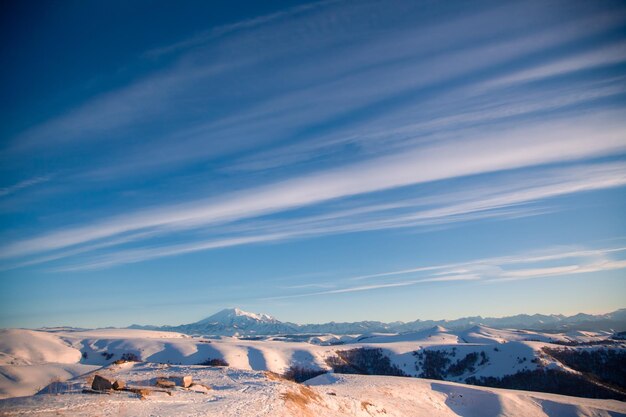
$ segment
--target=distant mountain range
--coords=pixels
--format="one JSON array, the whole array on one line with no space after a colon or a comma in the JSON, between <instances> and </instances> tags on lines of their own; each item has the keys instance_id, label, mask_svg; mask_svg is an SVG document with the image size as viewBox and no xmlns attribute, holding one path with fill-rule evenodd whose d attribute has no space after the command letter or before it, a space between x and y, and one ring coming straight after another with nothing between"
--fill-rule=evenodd
<instances>
[{"instance_id":1,"label":"distant mountain range","mask_svg":"<svg viewBox=\"0 0 626 417\"><path fill-rule=\"evenodd\" d=\"M501 329L506 328L556 332L562 332L574 330L623 332L626 328L626 309L621 309L608 314L594 315L580 313L572 316L556 315L524 314L500 318L466 317L453 320L417 320L410 322L399 322L385 323L377 321L365 321L349 323L300 324L282 322L271 316L264 314L251 313L235 308L223 310L209 317L194 323L175 326L151 326L133 325L128 328L179 332L189 334L239 336L292 334L341 334L394 333L412 332L440 326L453 330L463 330L473 326L480 325Z\"/></svg>"}]
</instances>

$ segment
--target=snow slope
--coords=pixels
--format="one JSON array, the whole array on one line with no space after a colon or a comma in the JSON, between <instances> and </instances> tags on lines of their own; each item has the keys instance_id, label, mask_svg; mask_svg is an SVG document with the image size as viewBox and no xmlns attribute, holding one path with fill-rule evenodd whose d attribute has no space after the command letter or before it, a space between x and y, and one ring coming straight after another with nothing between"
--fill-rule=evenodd
<instances>
[{"instance_id":1,"label":"snow slope","mask_svg":"<svg viewBox=\"0 0 626 417\"><path fill-rule=\"evenodd\" d=\"M304 368L328 370L327 358L335 356L337 351L359 348L380 348L393 364L409 376L419 376L424 369L415 353L433 350L444 352L453 363L473 353L480 356L475 368L445 378L452 381L462 382L469 377L499 377L542 367L573 371L554 359L540 353L543 347L561 347L549 343L555 340L569 341L579 336L584 342L601 336L588 332L578 335L547 335L535 332L492 329L482 326L462 332L456 332L440 327L404 334L389 335L377 334L365 336L340 336L329 335L310 338L313 343L291 341L283 338L271 337L261 340L248 340L235 337L205 338L170 332L123 329L107 329L76 331L62 329L53 331L9 330L0 332L0 398L33 394L54 379L64 380L101 366L105 366L129 354L144 362L195 365L214 359L225 360L231 367L243 370L270 371L282 374L292 365ZM345 343L334 346L321 343L323 340L341 340Z\"/></svg>"},{"instance_id":2,"label":"snow slope","mask_svg":"<svg viewBox=\"0 0 626 417\"><path fill-rule=\"evenodd\" d=\"M4 330L0 330L0 365L11 364L17 365L24 364L31 364L51 362L64 363L75 363L79 361L81 357L81 352L77 349L70 347L57 335L53 333L18 329L8 329Z\"/></svg>"},{"instance_id":3,"label":"snow slope","mask_svg":"<svg viewBox=\"0 0 626 417\"><path fill-rule=\"evenodd\" d=\"M285 417L289 416L308 417L322 416L335 417L357 416L420 417L449 417L462 415L469 417L523 416L528 417L563 416L615 417L626 416L626 404L617 401L584 399L546 394L475 387L446 382L410 378L328 374L313 379L302 385L280 379L264 372L194 366L177 366L150 364L127 363L120 365L111 365L97 373L126 381L129 386L151 386L156 378L162 376L191 375L194 381L212 388L207 390L201 386L193 386L188 391L178 387L172 393L154 392L142 399L130 392L115 392L109 395L84 394L80 391L88 384L89 376L79 377L64 385L51 388L36 396L0 400L0 414L7 416L29 415L48 416L68 415L77 416L93 416L95 411L100 416L204 416L243 417L260 416Z\"/></svg>"},{"instance_id":4,"label":"snow slope","mask_svg":"<svg viewBox=\"0 0 626 417\"><path fill-rule=\"evenodd\" d=\"M0 366L0 398L7 398L25 396L31 395L39 391L54 381L64 381L83 374L99 369L99 366L78 364L46 363L47 364L25 365L6 365Z\"/></svg>"}]
</instances>

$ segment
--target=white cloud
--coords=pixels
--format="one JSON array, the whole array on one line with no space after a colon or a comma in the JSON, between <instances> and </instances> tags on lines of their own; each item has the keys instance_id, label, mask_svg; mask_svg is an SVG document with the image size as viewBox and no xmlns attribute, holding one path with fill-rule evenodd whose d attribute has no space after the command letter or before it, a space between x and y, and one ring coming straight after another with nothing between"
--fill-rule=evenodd
<instances>
[{"instance_id":1,"label":"white cloud","mask_svg":"<svg viewBox=\"0 0 626 417\"><path fill-rule=\"evenodd\" d=\"M289 18L310 10L335 3L338 0L326 0L294 7L273 13L256 17L217 27L176 43L151 50L144 54L148 57L160 57L160 56L184 51L190 48L201 46L217 38L234 32L258 27L280 19Z\"/></svg>"},{"instance_id":2,"label":"white cloud","mask_svg":"<svg viewBox=\"0 0 626 417\"><path fill-rule=\"evenodd\" d=\"M621 63L626 61L626 42L621 41L589 52L581 53L571 57L563 58L547 64L540 65L530 69L522 70L510 75L491 80L483 85L489 87L508 85L532 81L583 70L591 69L602 66Z\"/></svg>"},{"instance_id":3,"label":"white cloud","mask_svg":"<svg viewBox=\"0 0 626 417\"><path fill-rule=\"evenodd\" d=\"M13 243L2 248L1 256L5 258L58 249L131 232L153 229L162 233L230 222L348 197L422 183L452 178L605 155L626 150L626 123L607 117L590 117L576 121L546 123L525 128L500 132L489 137L467 138L462 141L444 142L419 147L412 151L311 174L215 199L200 201L133 213L86 226L76 227ZM480 209L481 206L439 209L447 212L417 213L414 220ZM618 185L623 181L622 177L604 179ZM505 205L508 201L500 198L499 205ZM509 198L525 199L524 195Z\"/></svg>"},{"instance_id":4,"label":"white cloud","mask_svg":"<svg viewBox=\"0 0 626 417\"><path fill-rule=\"evenodd\" d=\"M444 15L442 21L415 26L411 20L396 28L392 23L398 19L398 12L411 6L410 2L398 2L394 11L379 2L352 4L340 2L319 2L232 24L164 48L161 52L184 49L228 33L221 44L189 52L171 66L149 74L129 85L93 98L68 113L34 128L13 140L14 147L31 151L38 146L44 149L70 142L118 141L118 145L87 173L82 173L87 179L122 177L128 172L165 170L190 162L265 145L308 126L326 122L341 114L401 96L408 91L460 77L605 30L623 23L623 13L595 13L573 21L559 21L557 25L547 25L529 35L504 36L518 23L508 22L506 17L514 14L524 19L532 19L532 15L521 14L528 6L511 4L474 11L462 17ZM214 106L213 96L228 99L232 90L228 87L225 98L213 90L224 85L239 84L239 78L224 81L224 75L243 68L256 74L259 63L271 61L278 56L282 65L281 83L271 82L272 94L257 86L266 82L257 82L250 86L250 102L220 117L207 110L194 117L196 106L208 109ZM284 33L297 33L318 51L329 44L346 42L351 46L345 50L329 48L329 55L310 57L315 65L297 59L303 45ZM134 136L138 127L159 123L165 117L177 128L139 141ZM366 32L371 25L377 36L365 43L354 38L353 25ZM479 40L478 46L459 48L457 31L462 31L466 38ZM397 128L397 124L385 124L375 129L382 132ZM257 37L272 44L272 48L259 48ZM367 17L375 11L385 16L373 21ZM247 35L238 32L243 28L255 28L255 32ZM315 143L333 141L328 138L316 138ZM119 139L127 136L130 130L133 141ZM282 19L297 14L299 20ZM179 103L195 103L191 109Z\"/></svg>"},{"instance_id":5,"label":"white cloud","mask_svg":"<svg viewBox=\"0 0 626 417\"><path fill-rule=\"evenodd\" d=\"M335 280L334 284L345 287L331 290L291 294L273 297L269 299L280 299L330 295L411 286L430 283L468 282L501 283L524 279L546 278L615 270L626 269L626 260L611 260L605 256L626 251L625 247L588 250L566 251L550 249L544 250L544 255L530 253L496 258L480 259L469 261L449 264L428 266ZM512 269L508 270L502 268L508 264L517 264L540 263L546 260L569 259L573 257L578 258L579 263L573 265L551 266ZM411 279L394 282L385 281L364 285L353 286L349 284L355 279L368 279L394 276L408 274L414 275ZM604 259L600 261L592 260L599 255Z\"/></svg>"},{"instance_id":6,"label":"white cloud","mask_svg":"<svg viewBox=\"0 0 626 417\"><path fill-rule=\"evenodd\" d=\"M101 255L82 263L56 268L52 271L62 272L80 271L100 269L122 264L133 263L161 257L173 256L207 250L223 248L234 246L283 240L289 238L289 235L283 234L272 234L268 235L237 237L220 239L203 242L197 242L186 244L170 245L166 247L120 251L112 254Z\"/></svg>"},{"instance_id":7,"label":"white cloud","mask_svg":"<svg viewBox=\"0 0 626 417\"><path fill-rule=\"evenodd\" d=\"M505 271L500 278L493 279L490 281L507 281L560 276L604 271L617 270L626 268L626 260L613 261L605 260L606 261L597 262L581 265L577 264L554 267L538 268L533 268L510 270Z\"/></svg>"},{"instance_id":8,"label":"white cloud","mask_svg":"<svg viewBox=\"0 0 626 417\"><path fill-rule=\"evenodd\" d=\"M546 169L522 175L509 174L500 182L471 187L471 193L464 189L382 204L370 204L367 200L357 207L348 210L325 208L324 214L267 220L252 219L229 226L210 225L200 236L190 238L188 243L151 245L149 240L166 231L157 228L122 235L118 238L99 240L70 249L9 266L15 267L51 261L105 248L113 247L111 253L87 256L77 264L66 265L56 269L65 271L97 269L163 257L233 246L285 241L323 235L395 228L423 228L432 225L441 225L484 218L508 218L518 216L543 214L545 209L527 205L562 195L626 185L626 164L617 162ZM440 270L443 266L428 266L419 268L353 277L353 281L428 271ZM525 259L534 262L561 259L565 253L552 254L542 253L535 258ZM128 249L114 247L123 243L147 241L146 248ZM605 255L591 251L572 251L568 256L572 257ZM518 258L500 259L493 261L500 264L519 263ZM208 233L212 238L201 238ZM204 226L197 226L200 231Z\"/></svg>"},{"instance_id":9,"label":"white cloud","mask_svg":"<svg viewBox=\"0 0 626 417\"><path fill-rule=\"evenodd\" d=\"M417 272L426 272L434 277L445 276L480 276L497 281L507 278L558 276L573 273L577 273L616 269L625 267L623 261L611 261L609 256L626 252L626 247L613 247L611 248L570 250L562 248L550 248L534 252L529 252L517 255L478 259L474 260L447 264L435 265L347 278L348 281L409 274ZM508 265L516 265L537 264L552 261L559 261L573 258L580 259L580 264L550 267L505 269Z\"/></svg>"},{"instance_id":10,"label":"white cloud","mask_svg":"<svg viewBox=\"0 0 626 417\"><path fill-rule=\"evenodd\" d=\"M31 187L49 181L52 177L48 175L46 176L40 176L21 181L17 183L7 187L0 188L0 197L2 197L13 194L23 189Z\"/></svg>"}]
</instances>

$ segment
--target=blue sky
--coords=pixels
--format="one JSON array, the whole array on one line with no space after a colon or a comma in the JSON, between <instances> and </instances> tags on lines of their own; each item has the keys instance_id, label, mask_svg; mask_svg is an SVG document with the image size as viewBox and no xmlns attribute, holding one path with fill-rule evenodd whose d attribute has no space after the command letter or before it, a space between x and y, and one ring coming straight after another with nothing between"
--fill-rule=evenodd
<instances>
[{"instance_id":1,"label":"blue sky","mask_svg":"<svg viewBox=\"0 0 626 417\"><path fill-rule=\"evenodd\" d=\"M337 1L306 3L284 2L69 2L15 2L2 4L0 85L3 120L0 131L0 326L186 324L231 305L296 322L438 319L473 315L500 316L521 313L599 313L626 307L626 11L623 1L525 1L521 2Z\"/></svg>"}]
</instances>

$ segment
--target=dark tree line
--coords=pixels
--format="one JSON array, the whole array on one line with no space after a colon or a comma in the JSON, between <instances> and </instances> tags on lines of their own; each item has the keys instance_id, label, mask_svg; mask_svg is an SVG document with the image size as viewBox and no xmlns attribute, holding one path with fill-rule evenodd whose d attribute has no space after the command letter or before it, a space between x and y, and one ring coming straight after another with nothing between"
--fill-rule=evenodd
<instances>
[{"instance_id":1,"label":"dark tree line","mask_svg":"<svg viewBox=\"0 0 626 417\"><path fill-rule=\"evenodd\" d=\"M402 376L407 376L404 372L390 361L389 357L384 354L382 349L378 348L356 348L356 349L336 351L336 355L326 359L326 363L337 373L352 374L377 375Z\"/></svg>"},{"instance_id":2,"label":"dark tree line","mask_svg":"<svg viewBox=\"0 0 626 417\"><path fill-rule=\"evenodd\" d=\"M542 351L569 367L584 374L593 379L619 387L626 390L626 351L619 349L596 349L592 350L574 349L556 349L545 347Z\"/></svg>"},{"instance_id":3,"label":"dark tree line","mask_svg":"<svg viewBox=\"0 0 626 417\"><path fill-rule=\"evenodd\" d=\"M558 370L551 370L537 369L522 371L515 374L499 377L483 377L479 378L473 377L468 378L464 381L469 384L476 385L500 388L543 392L574 396L592 398L626 400L626 395L622 392L596 383L585 378L584 376L565 372Z\"/></svg>"},{"instance_id":4,"label":"dark tree line","mask_svg":"<svg viewBox=\"0 0 626 417\"><path fill-rule=\"evenodd\" d=\"M430 379L444 380L450 377L455 377L460 376L466 373L471 373L475 371L477 365L480 366L488 363L488 357L484 351L479 352L472 352L454 362L451 359L455 355L456 351L425 349L426 350L413 352L413 355L417 358L416 369L420 372L419 377Z\"/></svg>"},{"instance_id":5,"label":"dark tree line","mask_svg":"<svg viewBox=\"0 0 626 417\"><path fill-rule=\"evenodd\" d=\"M224 359L218 358L211 358L197 364L200 365L206 366L221 367L225 367L229 366L228 361L227 363Z\"/></svg>"},{"instance_id":6,"label":"dark tree line","mask_svg":"<svg viewBox=\"0 0 626 417\"><path fill-rule=\"evenodd\" d=\"M292 365L287 370L282 376L286 379L296 382L300 383L320 375L327 373L327 371L319 369L315 369L307 368L300 366L296 365Z\"/></svg>"}]
</instances>

